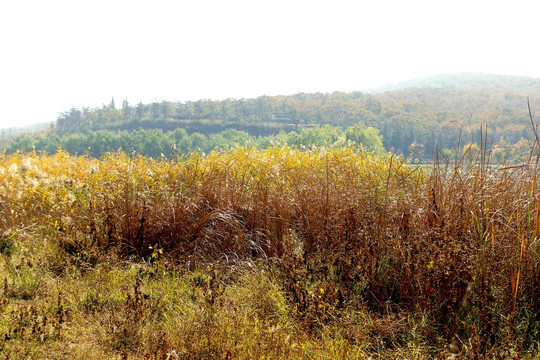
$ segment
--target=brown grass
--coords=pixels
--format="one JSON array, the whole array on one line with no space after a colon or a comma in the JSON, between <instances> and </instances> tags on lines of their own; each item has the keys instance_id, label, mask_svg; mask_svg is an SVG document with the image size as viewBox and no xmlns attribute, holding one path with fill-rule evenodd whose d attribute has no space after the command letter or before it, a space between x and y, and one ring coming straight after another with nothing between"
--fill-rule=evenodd
<instances>
[{"instance_id":1,"label":"brown grass","mask_svg":"<svg viewBox=\"0 0 540 360\"><path fill-rule=\"evenodd\" d=\"M377 158L350 148L303 151L282 147L259 150L240 149L204 156L194 155L173 161L157 160L117 153L100 160L58 154L54 156L14 155L1 160L0 210L1 244L8 283L4 296L10 304L17 302L13 315L4 309L5 347L31 337L39 349L40 332L57 344L64 333L81 331L82 335L65 335L73 341L97 334L102 353L141 357L148 354L162 359L170 349L181 349L186 358L228 357L239 358L272 356L286 358L328 356L361 357L380 353L390 357L405 353L420 358L456 354L473 358L519 356L538 353L540 326L540 249L538 240L540 208L535 144L528 164L491 169L487 141L483 138L483 145L474 158L466 155L436 164L430 174L407 166L399 157ZM50 300L56 295L56 306L27 308L19 304L42 304L41 296ZM79 298L63 289L78 276ZM35 265L25 264L26 252L36 251ZM111 273L130 277L111 283ZM132 273L133 264L144 264L138 276ZM177 272L188 283L175 284ZM55 282L61 291L49 290ZM56 280L44 279L43 271ZM45 244L38 252L35 242Z\"/></svg>"}]
</instances>

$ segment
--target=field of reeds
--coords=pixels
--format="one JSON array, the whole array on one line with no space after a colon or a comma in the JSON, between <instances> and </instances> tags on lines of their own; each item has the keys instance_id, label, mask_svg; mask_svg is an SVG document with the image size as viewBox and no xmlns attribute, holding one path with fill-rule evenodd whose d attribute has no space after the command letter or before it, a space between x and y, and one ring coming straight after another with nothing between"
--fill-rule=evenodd
<instances>
[{"instance_id":1,"label":"field of reeds","mask_svg":"<svg viewBox=\"0 0 540 360\"><path fill-rule=\"evenodd\" d=\"M490 168L488 151L481 151L472 162L449 158L428 171L406 165L399 156L377 157L352 148L300 150L287 147L274 147L263 150L239 148L203 156L196 154L169 160L114 153L100 159L70 156L62 152L52 156L16 154L0 158L0 352L8 359L106 359L253 359L368 358L447 359L538 358L540 346L540 190L536 160L532 156L528 165Z\"/></svg>"}]
</instances>

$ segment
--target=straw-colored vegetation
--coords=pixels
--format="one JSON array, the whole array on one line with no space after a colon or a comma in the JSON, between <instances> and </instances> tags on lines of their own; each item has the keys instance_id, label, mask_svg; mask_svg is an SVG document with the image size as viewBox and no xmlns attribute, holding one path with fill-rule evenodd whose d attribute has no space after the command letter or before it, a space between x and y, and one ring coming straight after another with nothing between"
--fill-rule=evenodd
<instances>
[{"instance_id":1,"label":"straw-colored vegetation","mask_svg":"<svg viewBox=\"0 0 540 360\"><path fill-rule=\"evenodd\" d=\"M399 157L379 158L350 148L299 150L277 146L265 150L241 149L162 161L116 153L99 160L60 153L50 156L13 154L0 160L0 352L10 359L42 358L97 359L181 359L400 358L536 358L540 344L540 297L539 188L535 165L489 170L488 154L481 150L475 161L466 164L454 159L450 166L435 166L430 174L406 166Z\"/></svg>"}]
</instances>

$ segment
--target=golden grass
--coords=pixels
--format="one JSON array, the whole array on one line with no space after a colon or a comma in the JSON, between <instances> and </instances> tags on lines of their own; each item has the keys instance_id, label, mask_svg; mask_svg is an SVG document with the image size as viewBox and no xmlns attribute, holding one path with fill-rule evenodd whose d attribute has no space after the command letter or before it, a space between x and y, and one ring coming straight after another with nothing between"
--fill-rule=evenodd
<instances>
[{"instance_id":1,"label":"golden grass","mask_svg":"<svg viewBox=\"0 0 540 360\"><path fill-rule=\"evenodd\" d=\"M538 352L540 328L540 249L538 241L539 191L535 166L490 170L484 157L469 165L435 166L430 174L406 166L399 157L380 158L350 148L299 150L282 146L261 150L241 148L202 156L195 154L169 161L116 153L99 160L60 153L52 156L14 154L0 160L0 279L4 279L0 315L0 348L10 358L165 358L173 349L180 358L377 358L496 357L534 357Z\"/></svg>"}]
</instances>

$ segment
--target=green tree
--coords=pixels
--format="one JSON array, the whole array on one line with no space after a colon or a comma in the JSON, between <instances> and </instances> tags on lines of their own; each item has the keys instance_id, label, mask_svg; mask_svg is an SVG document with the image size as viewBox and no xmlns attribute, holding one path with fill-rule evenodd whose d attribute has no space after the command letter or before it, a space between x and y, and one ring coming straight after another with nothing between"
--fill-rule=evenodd
<instances>
[{"instance_id":1,"label":"green tree","mask_svg":"<svg viewBox=\"0 0 540 360\"><path fill-rule=\"evenodd\" d=\"M355 142L362 145L363 149L379 154L383 154L385 151L382 140L382 137L377 129L371 127L367 127L361 123L348 128L345 132L346 140Z\"/></svg>"}]
</instances>

